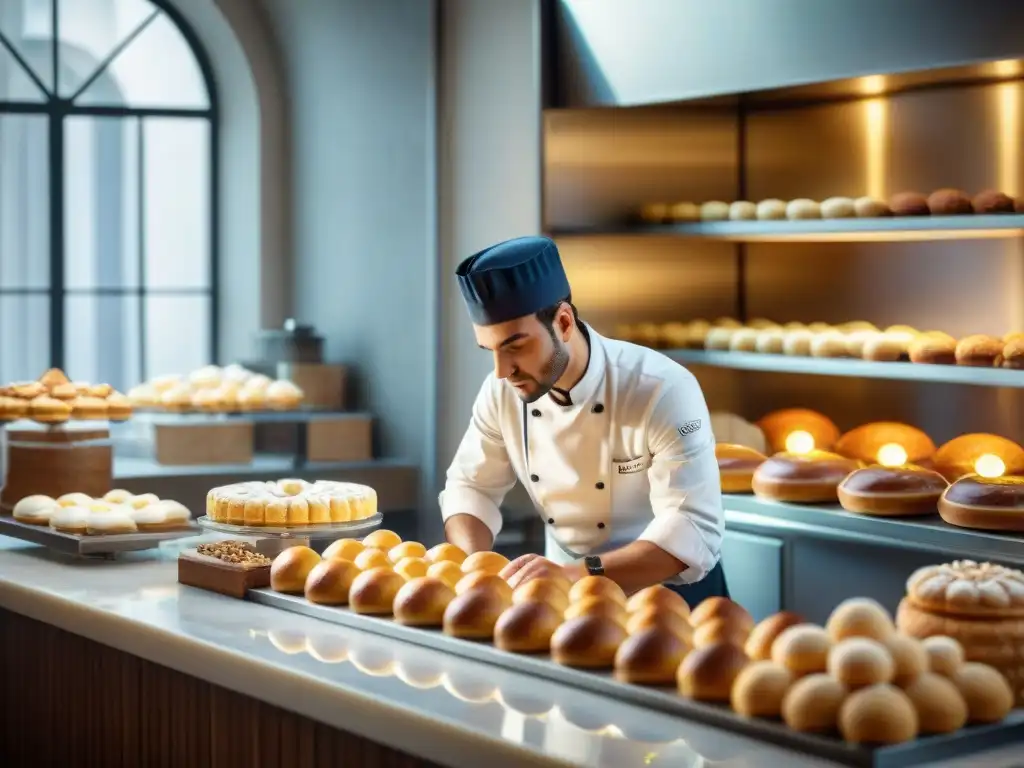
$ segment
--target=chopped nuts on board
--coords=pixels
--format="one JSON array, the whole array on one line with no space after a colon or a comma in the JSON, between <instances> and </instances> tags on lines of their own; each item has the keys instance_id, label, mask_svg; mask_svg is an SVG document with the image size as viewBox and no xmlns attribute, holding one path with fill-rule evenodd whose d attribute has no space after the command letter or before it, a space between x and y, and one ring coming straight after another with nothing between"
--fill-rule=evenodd
<instances>
[{"instance_id":1,"label":"chopped nuts on board","mask_svg":"<svg viewBox=\"0 0 1024 768\"><path fill-rule=\"evenodd\" d=\"M270 565L272 561L269 557L253 550L246 541L227 540L211 543L201 544L196 548L199 554L216 558L225 562L239 564Z\"/></svg>"}]
</instances>

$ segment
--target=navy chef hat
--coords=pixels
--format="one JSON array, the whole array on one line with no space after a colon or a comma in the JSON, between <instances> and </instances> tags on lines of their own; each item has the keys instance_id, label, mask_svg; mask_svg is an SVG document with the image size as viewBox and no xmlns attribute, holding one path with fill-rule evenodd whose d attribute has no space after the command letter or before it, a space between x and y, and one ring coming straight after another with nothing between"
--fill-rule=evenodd
<instances>
[{"instance_id":1,"label":"navy chef hat","mask_svg":"<svg viewBox=\"0 0 1024 768\"><path fill-rule=\"evenodd\" d=\"M531 236L505 241L482 251L464 260L457 268L456 274L460 289L467 305L472 322L477 325L493 325L529 315L566 299L570 294L570 287L562 265L556 244L550 238Z\"/></svg>"}]
</instances>

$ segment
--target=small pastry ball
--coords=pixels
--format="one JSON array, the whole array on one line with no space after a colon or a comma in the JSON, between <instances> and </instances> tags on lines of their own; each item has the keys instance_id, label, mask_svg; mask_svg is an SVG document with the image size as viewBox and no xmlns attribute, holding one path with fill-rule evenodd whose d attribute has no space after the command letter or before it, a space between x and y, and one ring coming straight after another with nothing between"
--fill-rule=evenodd
<instances>
[{"instance_id":1,"label":"small pastry ball","mask_svg":"<svg viewBox=\"0 0 1024 768\"><path fill-rule=\"evenodd\" d=\"M348 604L350 589L355 579L361 571L350 561L341 559L335 560L323 559L313 567L305 581L304 595L310 603L326 605L344 605Z\"/></svg>"},{"instance_id":2,"label":"small pastry ball","mask_svg":"<svg viewBox=\"0 0 1024 768\"><path fill-rule=\"evenodd\" d=\"M569 605L568 592L564 581L548 578L535 578L521 585L514 590L512 596L513 604L528 602L544 602L556 610L561 616Z\"/></svg>"},{"instance_id":3,"label":"small pastry ball","mask_svg":"<svg viewBox=\"0 0 1024 768\"><path fill-rule=\"evenodd\" d=\"M961 190L947 188L938 190L930 194L927 199L928 207L932 215L960 215L973 213L973 207L970 197Z\"/></svg>"},{"instance_id":4,"label":"small pastry ball","mask_svg":"<svg viewBox=\"0 0 1024 768\"><path fill-rule=\"evenodd\" d=\"M972 206L975 213L983 214L1015 213L1014 199L1003 193L996 190L984 190L976 195L972 201Z\"/></svg>"},{"instance_id":5,"label":"small pastry ball","mask_svg":"<svg viewBox=\"0 0 1024 768\"><path fill-rule=\"evenodd\" d=\"M685 696L699 701L726 702L730 700L734 682L749 662L741 648L729 643L720 643L695 649L686 655L677 670L677 684L679 692Z\"/></svg>"},{"instance_id":6,"label":"small pastry ball","mask_svg":"<svg viewBox=\"0 0 1024 768\"><path fill-rule=\"evenodd\" d=\"M464 576L459 564L453 561L440 561L430 565L427 570L427 576L439 579L453 589Z\"/></svg>"},{"instance_id":7,"label":"small pastry ball","mask_svg":"<svg viewBox=\"0 0 1024 768\"><path fill-rule=\"evenodd\" d=\"M751 663L740 672L733 685L730 702L733 710L744 716L773 718L780 717L782 712L782 703L786 694L794 681L793 675L785 668L773 662L763 660Z\"/></svg>"},{"instance_id":8,"label":"small pastry ball","mask_svg":"<svg viewBox=\"0 0 1024 768\"><path fill-rule=\"evenodd\" d=\"M402 586L407 582L390 568L378 567L360 573L353 582L349 594L349 605L356 613L374 615L388 615L392 613L394 600Z\"/></svg>"},{"instance_id":9,"label":"small pastry ball","mask_svg":"<svg viewBox=\"0 0 1024 768\"><path fill-rule=\"evenodd\" d=\"M821 217L827 219L836 219L851 218L856 216L855 204L853 199L846 197L830 197L821 202Z\"/></svg>"},{"instance_id":10,"label":"small pastry ball","mask_svg":"<svg viewBox=\"0 0 1024 768\"><path fill-rule=\"evenodd\" d=\"M335 559L348 560L354 562L357 555L365 549L364 545L360 541L353 539L339 539L330 544L324 551L322 557L325 560L331 560Z\"/></svg>"},{"instance_id":11,"label":"small pastry ball","mask_svg":"<svg viewBox=\"0 0 1024 768\"><path fill-rule=\"evenodd\" d=\"M675 222L691 222L699 220L700 216L700 210L699 206L692 202L679 202L671 206L669 210L669 218Z\"/></svg>"},{"instance_id":12,"label":"small pastry ball","mask_svg":"<svg viewBox=\"0 0 1024 768\"><path fill-rule=\"evenodd\" d=\"M807 329L797 329L786 332L783 341L783 354L791 356L810 356L811 352L811 344L815 337L815 333Z\"/></svg>"},{"instance_id":13,"label":"small pastry ball","mask_svg":"<svg viewBox=\"0 0 1024 768\"><path fill-rule=\"evenodd\" d=\"M595 576L591 575L583 578L572 585L568 595L571 602L579 601L586 597L597 596L604 597L614 601L625 607L627 601L624 592L616 582L605 576Z\"/></svg>"},{"instance_id":14,"label":"small pastry ball","mask_svg":"<svg viewBox=\"0 0 1024 768\"><path fill-rule=\"evenodd\" d=\"M737 221L742 220L755 220L757 217L757 206L753 203L749 201L737 201L730 204L728 219Z\"/></svg>"},{"instance_id":15,"label":"small pastry ball","mask_svg":"<svg viewBox=\"0 0 1024 768\"><path fill-rule=\"evenodd\" d=\"M454 587L456 594L461 595L471 590L481 586L497 591L511 604L512 598L512 590L506 581L499 576L482 571L477 571L464 575Z\"/></svg>"},{"instance_id":16,"label":"small pastry ball","mask_svg":"<svg viewBox=\"0 0 1024 768\"><path fill-rule=\"evenodd\" d=\"M817 333L813 336L810 345L810 353L812 357L829 358L837 358L846 357L848 353L847 334L837 330L830 330Z\"/></svg>"},{"instance_id":17,"label":"small pastry ball","mask_svg":"<svg viewBox=\"0 0 1024 768\"><path fill-rule=\"evenodd\" d=\"M321 557L311 548L303 546L294 546L286 549L275 558L271 566L270 575L270 585L273 591L290 594L303 594L306 580L315 565L321 561Z\"/></svg>"},{"instance_id":18,"label":"small pastry ball","mask_svg":"<svg viewBox=\"0 0 1024 768\"><path fill-rule=\"evenodd\" d=\"M922 640L921 644L927 656L929 671L951 678L965 662L965 653L963 647L956 639L946 636L932 636Z\"/></svg>"},{"instance_id":19,"label":"small pastry ball","mask_svg":"<svg viewBox=\"0 0 1024 768\"><path fill-rule=\"evenodd\" d=\"M418 557L405 557L394 564L394 571L408 581L426 576L429 564L425 559Z\"/></svg>"},{"instance_id":20,"label":"small pastry ball","mask_svg":"<svg viewBox=\"0 0 1024 768\"><path fill-rule=\"evenodd\" d=\"M620 603L602 596L590 596L570 603L564 611L564 620L570 620L580 616L596 615L606 617L616 621L625 627L627 622L627 614L625 609Z\"/></svg>"},{"instance_id":21,"label":"small pastry ball","mask_svg":"<svg viewBox=\"0 0 1024 768\"><path fill-rule=\"evenodd\" d=\"M462 563L462 569L464 573L471 573L475 571L483 571L490 574L496 575L510 562L507 558L495 552L487 551L480 551L467 556Z\"/></svg>"},{"instance_id":22,"label":"small pastry ball","mask_svg":"<svg viewBox=\"0 0 1024 768\"><path fill-rule=\"evenodd\" d=\"M841 734L847 742L865 744L897 744L912 740L918 736L918 719L916 709L907 694L893 685L879 684L863 688L850 694L842 704L839 714L839 726Z\"/></svg>"},{"instance_id":23,"label":"small pastry ball","mask_svg":"<svg viewBox=\"0 0 1024 768\"><path fill-rule=\"evenodd\" d=\"M730 351L741 352L751 352L755 351L757 339L759 335L759 331L749 328L744 328L736 331L731 337L729 347Z\"/></svg>"},{"instance_id":24,"label":"small pastry ball","mask_svg":"<svg viewBox=\"0 0 1024 768\"><path fill-rule=\"evenodd\" d=\"M865 637L852 637L839 642L832 647L828 655L827 672L850 689L891 682L895 673L895 665L887 649L879 642Z\"/></svg>"},{"instance_id":25,"label":"small pastry ball","mask_svg":"<svg viewBox=\"0 0 1024 768\"><path fill-rule=\"evenodd\" d=\"M721 643L731 643L743 649L749 636L750 630L747 626L732 619L724 618L717 618L702 622L694 628L692 639L694 647L701 647Z\"/></svg>"},{"instance_id":26,"label":"small pastry ball","mask_svg":"<svg viewBox=\"0 0 1024 768\"><path fill-rule=\"evenodd\" d=\"M903 689L910 699L918 715L920 731L927 734L951 733L960 729L966 724L968 715L967 704L957 688L949 679L933 673L928 672L919 676Z\"/></svg>"},{"instance_id":27,"label":"small pastry ball","mask_svg":"<svg viewBox=\"0 0 1024 768\"><path fill-rule=\"evenodd\" d=\"M858 198L854 201L854 205L855 215L859 218L873 218L891 216L892 212L886 203L866 196Z\"/></svg>"},{"instance_id":28,"label":"small pastry ball","mask_svg":"<svg viewBox=\"0 0 1024 768\"><path fill-rule=\"evenodd\" d=\"M771 659L771 649L777 637L788 628L805 622L801 615L788 611L782 611L766 618L756 625L750 633L745 644L745 652L751 660L764 661Z\"/></svg>"},{"instance_id":29,"label":"small pastry ball","mask_svg":"<svg viewBox=\"0 0 1024 768\"><path fill-rule=\"evenodd\" d=\"M753 617L739 604L727 598L721 597L711 597L702 601L691 613L690 622L694 627L712 619L726 619L745 627L748 631L752 629L754 625Z\"/></svg>"},{"instance_id":30,"label":"small pastry ball","mask_svg":"<svg viewBox=\"0 0 1024 768\"><path fill-rule=\"evenodd\" d=\"M380 549L386 552L402 542L401 538L395 532L385 529L379 529L365 536L362 541L364 547Z\"/></svg>"},{"instance_id":31,"label":"small pastry ball","mask_svg":"<svg viewBox=\"0 0 1024 768\"><path fill-rule=\"evenodd\" d=\"M428 562L433 563L448 561L454 562L461 565L467 557L466 553L458 547L449 543L442 543L433 547L425 553L425 558Z\"/></svg>"},{"instance_id":32,"label":"small pastry ball","mask_svg":"<svg viewBox=\"0 0 1024 768\"><path fill-rule=\"evenodd\" d=\"M454 591L441 580L429 577L419 577L406 582L398 591L394 599L393 608L394 617L399 623L409 626L423 626L438 627L442 625L445 611L455 597Z\"/></svg>"},{"instance_id":33,"label":"small pastry ball","mask_svg":"<svg viewBox=\"0 0 1024 768\"><path fill-rule=\"evenodd\" d=\"M768 199L759 202L756 207L756 216L758 220L782 220L786 218L787 205L784 201L777 199Z\"/></svg>"},{"instance_id":34,"label":"small pastry ball","mask_svg":"<svg viewBox=\"0 0 1024 768\"><path fill-rule=\"evenodd\" d=\"M392 563L396 563L403 559L408 557L419 558L425 558L426 552L425 546L418 542L409 541L403 542L388 550L388 557Z\"/></svg>"},{"instance_id":35,"label":"small pastry ball","mask_svg":"<svg viewBox=\"0 0 1024 768\"><path fill-rule=\"evenodd\" d=\"M861 357L866 360L880 362L895 362L907 357L909 346L912 339L895 333L885 332L866 337L861 347Z\"/></svg>"},{"instance_id":36,"label":"small pastry ball","mask_svg":"<svg viewBox=\"0 0 1024 768\"><path fill-rule=\"evenodd\" d=\"M894 664L894 674L892 682L897 685L904 687L928 671L929 663L928 655L922 643L915 638L893 632L889 637L882 641L889 652Z\"/></svg>"},{"instance_id":37,"label":"small pastry ball","mask_svg":"<svg viewBox=\"0 0 1024 768\"><path fill-rule=\"evenodd\" d=\"M950 679L962 696L966 704L968 712L968 722L973 724L997 722L1005 718L1013 707L1014 697L1012 689L1004 676L990 666L975 662L965 662Z\"/></svg>"},{"instance_id":38,"label":"small pastry ball","mask_svg":"<svg viewBox=\"0 0 1024 768\"><path fill-rule=\"evenodd\" d=\"M676 671L690 649L687 643L675 633L664 627L652 626L630 635L619 646L614 659L614 673L616 678L627 683L653 685L669 685L675 682Z\"/></svg>"},{"instance_id":39,"label":"small pastry ball","mask_svg":"<svg viewBox=\"0 0 1024 768\"><path fill-rule=\"evenodd\" d=\"M685 618L689 617L690 609L684 599L675 591L663 585L658 584L641 590L631 595L627 602L626 607L631 614L645 607L653 606L663 610L676 613Z\"/></svg>"},{"instance_id":40,"label":"small pastry ball","mask_svg":"<svg viewBox=\"0 0 1024 768\"><path fill-rule=\"evenodd\" d=\"M869 598L850 598L840 603L832 612L826 624L826 628L833 641L838 641L851 637L866 637L883 641L896 630L891 614L878 602Z\"/></svg>"},{"instance_id":41,"label":"small pastry ball","mask_svg":"<svg viewBox=\"0 0 1024 768\"><path fill-rule=\"evenodd\" d=\"M721 201L709 201L704 203L700 207L700 218L704 221L723 221L728 219L730 210L729 204Z\"/></svg>"},{"instance_id":42,"label":"small pastry ball","mask_svg":"<svg viewBox=\"0 0 1024 768\"><path fill-rule=\"evenodd\" d=\"M713 327L707 333L704 340L704 349L713 351L717 350L722 351L730 350L732 337L741 329L718 327Z\"/></svg>"},{"instance_id":43,"label":"small pastry ball","mask_svg":"<svg viewBox=\"0 0 1024 768\"><path fill-rule=\"evenodd\" d=\"M780 329L766 329L758 332L755 343L755 351L762 354L782 354L784 350L784 343L787 336L787 332Z\"/></svg>"},{"instance_id":44,"label":"small pastry ball","mask_svg":"<svg viewBox=\"0 0 1024 768\"><path fill-rule=\"evenodd\" d=\"M779 634L772 646L771 660L790 670L794 675L799 676L823 672L826 670L828 657L832 644L829 634L822 628L812 624L798 624L788 628Z\"/></svg>"},{"instance_id":45,"label":"small pastry ball","mask_svg":"<svg viewBox=\"0 0 1024 768\"><path fill-rule=\"evenodd\" d=\"M820 205L815 201L804 198L799 198L789 202L786 207L786 217L791 220L820 219L821 215Z\"/></svg>"},{"instance_id":46,"label":"small pastry ball","mask_svg":"<svg viewBox=\"0 0 1024 768\"><path fill-rule=\"evenodd\" d=\"M782 718L788 727L799 732L828 733L835 731L837 727L840 709L848 696L848 691L843 685L827 674L819 673L807 676L795 681L784 696L782 704Z\"/></svg>"},{"instance_id":47,"label":"small pastry ball","mask_svg":"<svg viewBox=\"0 0 1024 768\"><path fill-rule=\"evenodd\" d=\"M622 625L612 619L597 615L585 615L563 622L551 637L551 656L556 663L579 668L609 668L613 666L616 652L621 644L626 638L626 632Z\"/></svg>"},{"instance_id":48,"label":"small pastry ball","mask_svg":"<svg viewBox=\"0 0 1024 768\"><path fill-rule=\"evenodd\" d=\"M489 639L493 637L495 625L501 615L510 604L510 595L499 588L495 582L480 583L474 588L459 595L449 603L443 618L443 629L445 634L466 639Z\"/></svg>"},{"instance_id":49,"label":"small pastry ball","mask_svg":"<svg viewBox=\"0 0 1024 768\"><path fill-rule=\"evenodd\" d=\"M545 653L549 651L552 636L562 622L561 612L547 603L538 601L524 601L512 605L501 614L494 627L494 643L499 649L516 653Z\"/></svg>"},{"instance_id":50,"label":"small pastry ball","mask_svg":"<svg viewBox=\"0 0 1024 768\"><path fill-rule=\"evenodd\" d=\"M631 635L650 627L661 627L673 632L692 645L693 630L688 621L677 613L670 610L665 610L656 606L648 605L629 614L626 624L627 632Z\"/></svg>"},{"instance_id":51,"label":"small pastry ball","mask_svg":"<svg viewBox=\"0 0 1024 768\"><path fill-rule=\"evenodd\" d=\"M909 216L928 216L931 212L929 208L927 197L919 193L913 192L905 192L894 195L889 202L889 206L894 216L900 217Z\"/></svg>"},{"instance_id":52,"label":"small pastry ball","mask_svg":"<svg viewBox=\"0 0 1024 768\"><path fill-rule=\"evenodd\" d=\"M368 548L357 554L353 562L360 570L365 571L382 567L389 568L393 565L385 550L374 548Z\"/></svg>"}]
</instances>

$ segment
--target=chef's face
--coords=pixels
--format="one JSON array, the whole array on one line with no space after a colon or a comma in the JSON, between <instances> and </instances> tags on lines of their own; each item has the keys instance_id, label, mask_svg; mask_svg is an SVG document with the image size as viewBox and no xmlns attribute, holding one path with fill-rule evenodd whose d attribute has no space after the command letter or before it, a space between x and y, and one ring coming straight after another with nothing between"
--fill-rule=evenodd
<instances>
[{"instance_id":1,"label":"chef's face","mask_svg":"<svg viewBox=\"0 0 1024 768\"><path fill-rule=\"evenodd\" d=\"M479 346L494 355L495 377L506 380L524 402L531 403L546 395L559 380L568 366L569 354L567 343L575 323L570 305L563 303L559 308L550 328L533 315L492 326L473 326Z\"/></svg>"}]
</instances>

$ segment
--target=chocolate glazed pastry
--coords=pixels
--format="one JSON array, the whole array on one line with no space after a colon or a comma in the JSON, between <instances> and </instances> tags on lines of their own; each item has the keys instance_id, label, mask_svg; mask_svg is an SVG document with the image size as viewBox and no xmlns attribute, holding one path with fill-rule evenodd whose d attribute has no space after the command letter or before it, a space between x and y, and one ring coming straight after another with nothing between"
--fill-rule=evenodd
<instances>
[{"instance_id":1,"label":"chocolate glazed pastry","mask_svg":"<svg viewBox=\"0 0 1024 768\"><path fill-rule=\"evenodd\" d=\"M961 190L946 188L933 192L927 199L928 206L932 215L959 215L970 214L974 212L973 206L970 197Z\"/></svg>"},{"instance_id":2,"label":"chocolate glazed pastry","mask_svg":"<svg viewBox=\"0 0 1024 768\"><path fill-rule=\"evenodd\" d=\"M927 216L931 213L928 203L928 199L922 194L915 192L903 192L895 195L890 199L889 206L893 215L898 217L909 216Z\"/></svg>"},{"instance_id":3,"label":"chocolate glazed pastry","mask_svg":"<svg viewBox=\"0 0 1024 768\"><path fill-rule=\"evenodd\" d=\"M972 202L975 213L982 214L1015 213L1014 199L1003 193L996 190L985 190L976 195Z\"/></svg>"}]
</instances>

